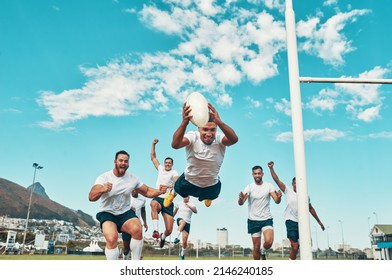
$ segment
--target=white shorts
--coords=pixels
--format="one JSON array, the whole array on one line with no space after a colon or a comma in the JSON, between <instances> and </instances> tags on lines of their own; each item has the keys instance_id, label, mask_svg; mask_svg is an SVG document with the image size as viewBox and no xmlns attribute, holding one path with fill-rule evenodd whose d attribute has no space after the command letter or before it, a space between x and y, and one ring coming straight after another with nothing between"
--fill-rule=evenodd
<instances>
[{"instance_id":1,"label":"white shorts","mask_svg":"<svg viewBox=\"0 0 392 280\"><path fill-rule=\"evenodd\" d=\"M265 230L269 229L273 229L273 227L271 226L265 226L261 229L263 230L252 234L251 233L251 237L261 237L261 235Z\"/></svg>"}]
</instances>

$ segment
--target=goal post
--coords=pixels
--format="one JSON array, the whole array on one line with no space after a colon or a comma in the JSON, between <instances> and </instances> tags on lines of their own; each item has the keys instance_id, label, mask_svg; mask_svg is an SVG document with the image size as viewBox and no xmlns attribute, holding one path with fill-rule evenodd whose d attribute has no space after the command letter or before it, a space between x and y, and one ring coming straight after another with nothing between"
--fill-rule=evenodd
<instances>
[{"instance_id":1,"label":"goal post","mask_svg":"<svg viewBox=\"0 0 392 280\"><path fill-rule=\"evenodd\" d=\"M305 153L304 144L304 134L302 114L302 107L300 87L300 83L351 83L374 84L392 84L392 79L374 79L352 78L328 78L306 77L300 77L299 70L295 18L295 14L293 9L292 0L286 0L285 20L286 24L286 35L288 63L290 96L290 100L292 115L292 128L294 155L295 171L297 190L298 216L299 224L299 236L301 241L300 248L300 255L302 260L312 260L311 233L310 227L309 208L306 173Z\"/></svg>"}]
</instances>

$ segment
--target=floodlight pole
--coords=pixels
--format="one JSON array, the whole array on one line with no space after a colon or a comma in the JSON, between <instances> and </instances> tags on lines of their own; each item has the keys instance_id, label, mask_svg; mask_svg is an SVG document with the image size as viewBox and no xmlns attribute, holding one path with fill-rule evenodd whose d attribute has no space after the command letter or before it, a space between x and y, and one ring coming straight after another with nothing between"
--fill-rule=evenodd
<instances>
[{"instance_id":1,"label":"floodlight pole","mask_svg":"<svg viewBox=\"0 0 392 280\"><path fill-rule=\"evenodd\" d=\"M309 205L307 188L305 155L303 129L302 110L302 104L301 100L299 72L297 46L295 26L295 15L293 9L291 0L286 0L286 9L285 13L287 42L288 64L289 75L290 95L292 115L293 142L294 148L295 170L297 189L298 210L299 228L299 236L301 241L300 252L301 259L306 260L312 260L312 255L311 236L309 216Z\"/></svg>"},{"instance_id":2,"label":"floodlight pole","mask_svg":"<svg viewBox=\"0 0 392 280\"><path fill-rule=\"evenodd\" d=\"M341 229L342 239L343 253L345 252L345 247L344 236L343 229L343 225L341 220L338 220L339 224L340 222Z\"/></svg>"},{"instance_id":3,"label":"floodlight pole","mask_svg":"<svg viewBox=\"0 0 392 280\"><path fill-rule=\"evenodd\" d=\"M376 220L377 225L379 223L378 220L378 216L376 212L373 212L374 216L375 214Z\"/></svg>"},{"instance_id":4,"label":"floodlight pole","mask_svg":"<svg viewBox=\"0 0 392 280\"><path fill-rule=\"evenodd\" d=\"M329 226L327 226L326 230L327 230L326 234L327 232L327 238L328 252L330 248L329 237Z\"/></svg>"},{"instance_id":5,"label":"floodlight pole","mask_svg":"<svg viewBox=\"0 0 392 280\"><path fill-rule=\"evenodd\" d=\"M35 178L37 169L42 169L43 167L36 163L33 163L32 167L34 168L33 182L30 194L28 209L26 221L25 225L23 241L22 245L22 249L21 253L23 256L24 250L26 237L28 225L29 220L32 197L35 185Z\"/></svg>"}]
</instances>

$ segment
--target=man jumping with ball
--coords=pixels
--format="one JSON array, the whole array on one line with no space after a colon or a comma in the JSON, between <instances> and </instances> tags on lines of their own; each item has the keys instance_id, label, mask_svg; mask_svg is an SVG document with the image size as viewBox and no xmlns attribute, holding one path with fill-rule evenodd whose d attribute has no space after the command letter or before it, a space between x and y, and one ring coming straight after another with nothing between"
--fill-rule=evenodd
<instances>
[{"instance_id":1,"label":"man jumping with ball","mask_svg":"<svg viewBox=\"0 0 392 280\"><path fill-rule=\"evenodd\" d=\"M191 107L185 101L182 111L182 122L173 135L172 146L175 150L185 147L187 164L184 172L176 181L174 187L174 191L168 192L164 200L164 207L171 205L176 195L179 194L183 197L192 196L197 197L199 201L203 201L208 208L214 199L218 197L220 193L221 185L219 173L225 155L226 147L234 144L238 141L238 137L232 128L223 122L215 108L209 102L208 105L210 118L206 125L198 128L198 131L192 131L185 133L188 125L192 117ZM217 126L221 129L223 133L217 131Z\"/></svg>"}]
</instances>

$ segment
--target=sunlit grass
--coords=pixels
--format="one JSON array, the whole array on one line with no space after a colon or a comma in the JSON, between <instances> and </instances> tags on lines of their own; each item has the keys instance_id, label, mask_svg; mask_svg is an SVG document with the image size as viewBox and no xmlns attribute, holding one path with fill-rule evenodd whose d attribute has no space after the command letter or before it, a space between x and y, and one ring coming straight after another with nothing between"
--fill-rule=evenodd
<instances>
[{"instance_id":1,"label":"sunlit grass","mask_svg":"<svg viewBox=\"0 0 392 280\"><path fill-rule=\"evenodd\" d=\"M106 260L105 256L78 255L0 255L0 260ZM142 256L146 260L177 260L180 258L175 255L170 256ZM218 260L218 257L198 257L200 258L192 257L187 257L186 260ZM237 257L235 258L221 258L221 260L250 260L250 257Z\"/></svg>"},{"instance_id":2,"label":"sunlit grass","mask_svg":"<svg viewBox=\"0 0 392 280\"><path fill-rule=\"evenodd\" d=\"M87 255L40 255L0 255L0 261L3 260L106 260L105 256L101 255L97 256ZM215 260L213 261L222 260L252 260L252 256L244 257L223 257L219 259L218 257L200 257L196 258L196 256L188 256L185 260ZM177 260L180 258L176 255L166 256L168 255L162 256L147 255L143 256L144 260ZM272 255L268 257L268 260L287 260L288 256L284 257ZM337 260L332 258L327 259L323 258L318 259L319 260Z\"/></svg>"}]
</instances>

